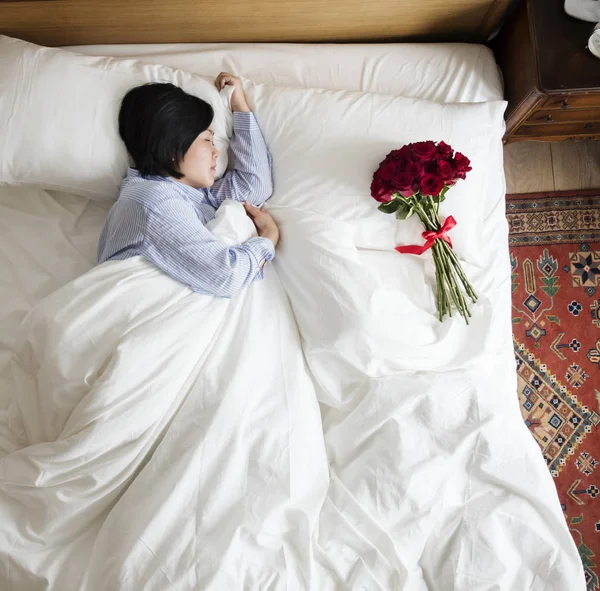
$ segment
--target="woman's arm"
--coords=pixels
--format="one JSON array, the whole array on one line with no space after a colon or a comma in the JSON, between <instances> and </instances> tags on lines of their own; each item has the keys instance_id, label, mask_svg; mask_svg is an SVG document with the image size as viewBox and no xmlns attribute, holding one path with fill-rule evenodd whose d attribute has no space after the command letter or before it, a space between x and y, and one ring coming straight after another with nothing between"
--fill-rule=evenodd
<instances>
[{"instance_id":1,"label":"woman's arm","mask_svg":"<svg viewBox=\"0 0 600 591\"><path fill-rule=\"evenodd\" d=\"M242 202L249 202L254 205L259 206L272 195L273 188L271 164L272 160L264 139L257 122L248 105L240 78L226 72L221 72L214 82L219 92L226 85L235 87L231 99L231 105L233 113L233 135L230 146L235 158L235 163L232 170L228 171L222 178L216 181L208 192L208 199L216 208L226 199L231 199Z\"/></svg>"},{"instance_id":2,"label":"woman's arm","mask_svg":"<svg viewBox=\"0 0 600 591\"><path fill-rule=\"evenodd\" d=\"M271 165L272 159L253 112L234 111L233 116L234 133L230 146L235 159L234 168L230 170L208 190L208 199L216 209L226 198L241 202L249 202L258 207L272 195L273 187Z\"/></svg>"},{"instance_id":3,"label":"woman's arm","mask_svg":"<svg viewBox=\"0 0 600 591\"><path fill-rule=\"evenodd\" d=\"M153 206L147 213L145 237L141 249L142 255L171 277L187 285L196 292L221 297L232 298L254 280L263 278L262 265L273 258L274 254L273 242L267 238L253 238L236 247L230 247L214 235L199 221L192 204L178 199L170 199Z\"/></svg>"}]
</instances>

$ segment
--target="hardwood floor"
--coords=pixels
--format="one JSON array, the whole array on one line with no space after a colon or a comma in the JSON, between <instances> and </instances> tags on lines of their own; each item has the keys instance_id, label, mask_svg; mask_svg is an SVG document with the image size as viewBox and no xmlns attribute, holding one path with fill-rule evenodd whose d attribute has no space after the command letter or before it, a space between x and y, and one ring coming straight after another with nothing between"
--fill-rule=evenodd
<instances>
[{"instance_id":1,"label":"hardwood floor","mask_svg":"<svg viewBox=\"0 0 600 591\"><path fill-rule=\"evenodd\" d=\"M515 142L504 147L504 161L507 186L507 194L596 188L600 188L600 141L587 140L583 141L568 140L563 142Z\"/></svg>"}]
</instances>

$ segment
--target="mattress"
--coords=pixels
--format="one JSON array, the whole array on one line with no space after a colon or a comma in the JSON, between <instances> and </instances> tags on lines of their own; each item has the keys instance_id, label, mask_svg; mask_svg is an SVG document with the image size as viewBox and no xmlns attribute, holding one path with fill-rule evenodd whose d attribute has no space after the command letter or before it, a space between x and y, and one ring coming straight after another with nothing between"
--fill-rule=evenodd
<instances>
[{"instance_id":1,"label":"mattress","mask_svg":"<svg viewBox=\"0 0 600 591\"><path fill-rule=\"evenodd\" d=\"M89 564L86 589L100 589L105 580L141 588L264 589L454 589L462 591L541 589L563 591L568 579L578 591L583 588L575 548L563 520L554 486L539 451L519 417L510 328L510 268L504 215L502 149L499 140L490 152L488 175L492 190L480 209L487 230L485 252L464 252L464 261L483 296L479 310L484 322L471 333L453 323L423 324L423 330L406 331L393 314L386 326L365 323L365 317L339 318L345 304L326 282L350 286L343 296L361 302L362 286L354 271L369 268L368 280L377 279L379 298L408 291L423 295L414 265L408 275L390 276L384 258L397 256L365 245L349 260L341 242L327 245L333 260L330 277L318 278L318 270L286 251L286 261L298 260L298 268L275 266L297 316L290 315L272 294L284 295L274 274L258 285L251 298L232 304L233 318L218 329L228 336L228 348L215 346L208 358L227 371L216 372L208 362L198 366L193 354L223 311L208 314L199 298L189 317L177 313L161 328L164 341L148 344L136 331L117 354L136 364L136 347L146 347L158 363L147 369L165 391L179 392L181 375L195 375L195 397L171 400L182 412L155 424L150 419L168 404L157 387L143 400L120 399L127 382L103 391L111 402L92 427L85 453L98 454L97 472L88 474L96 486L85 502L109 487L112 464L103 457L108 435L101 430L107 415L122 416L124 439L118 443L125 459L141 452L134 444L152 446L151 430L169 433L98 529L75 530L65 555L92 546L98 559ZM131 283L129 296L159 310L167 299L184 300L183 288L170 280L152 283L160 289L146 290L144 282L157 271L134 259L122 262L122 276L110 277L110 266L101 266L77 282L70 281L94 267L96 243L110 204L44 189L4 187L0 191L0 383L6 408L17 370L10 366L23 319L37 302L54 292L25 324L48 349L34 352L46 365L48 400L31 401L42 409L36 418L40 444L53 441L56 415L64 411L52 397L71 397L71 392L52 392L62 372L74 372L73 389L92 382L104 366L101 350L130 319L120 307L117 287ZM227 69L252 80L291 87L359 90L448 102L485 102L502 98L501 79L490 50L478 45L191 45L73 47L85 54L131 57L211 75ZM34 461L41 474L36 486L50 488L60 476L70 482L70 449L55 456L41 448ZM238 515L271 516L256 540L245 530L227 530ZM284 374L260 364L260 342L278 343ZM47 512L76 528L79 519L67 493ZM305 286L320 282L330 297L317 316ZM314 240L327 240L333 222L309 211ZM30 571L50 572L57 589L66 574L45 565L43 553L29 561ZM110 331L95 325L93 334L79 328L88 312L110 318ZM242 501L234 500L237 481L257 475L261 490L250 488ZM56 317L72 293L71 332L63 332ZM22 503L13 503L10 518L37 501L37 488ZM78 346L72 359L61 356L71 333ZM305 399L313 387L321 402L332 396L319 410ZM206 330L196 336L185 330L186 323L205 323ZM214 476L214 485L197 489L200 473ZM248 335L251 353L246 356L235 331ZM80 417L62 417L77 438ZM297 231L281 209L282 233ZM337 323L345 329L328 341L327 331ZM217 391L226 393L220 404L209 398ZM366 298L379 311L387 302ZM297 347L296 323L301 328L302 348ZM289 471L289 480L278 481L278 471ZM312 371L311 384L306 380L305 359ZM81 412L94 415L94 400ZM374 367L368 354L385 361ZM129 439L128 428L144 435ZM92 275L102 281L88 287ZM281 509L270 515L269 504ZM527 588L518 573L526 573Z\"/></svg>"}]
</instances>

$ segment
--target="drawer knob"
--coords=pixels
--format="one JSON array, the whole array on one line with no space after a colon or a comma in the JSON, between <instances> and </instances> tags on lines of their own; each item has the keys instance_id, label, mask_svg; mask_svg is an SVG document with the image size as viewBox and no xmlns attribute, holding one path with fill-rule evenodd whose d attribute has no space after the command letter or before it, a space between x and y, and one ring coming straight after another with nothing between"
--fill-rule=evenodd
<instances>
[{"instance_id":1,"label":"drawer knob","mask_svg":"<svg viewBox=\"0 0 600 591\"><path fill-rule=\"evenodd\" d=\"M566 109L570 107L570 105L566 99L563 99L562 103L561 104L561 109Z\"/></svg>"},{"instance_id":2,"label":"drawer knob","mask_svg":"<svg viewBox=\"0 0 600 591\"><path fill-rule=\"evenodd\" d=\"M553 122L553 120L551 116L552 115L547 115L544 122L549 123Z\"/></svg>"},{"instance_id":3,"label":"drawer knob","mask_svg":"<svg viewBox=\"0 0 600 591\"><path fill-rule=\"evenodd\" d=\"M592 129L594 126L594 124L592 123L585 123L584 125L584 129Z\"/></svg>"}]
</instances>

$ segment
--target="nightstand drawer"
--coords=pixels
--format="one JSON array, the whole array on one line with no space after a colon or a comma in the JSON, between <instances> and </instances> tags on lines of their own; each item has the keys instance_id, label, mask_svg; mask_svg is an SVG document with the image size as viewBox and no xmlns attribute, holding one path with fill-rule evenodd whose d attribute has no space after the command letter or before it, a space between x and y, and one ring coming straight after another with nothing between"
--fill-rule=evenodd
<instances>
[{"instance_id":1,"label":"nightstand drawer","mask_svg":"<svg viewBox=\"0 0 600 591\"><path fill-rule=\"evenodd\" d=\"M543 109L559 109L563 110L574 109L581 109L597 107L600 108L600 93L592 93L590 94L566 95L553 95L548 97L541 105Z\"/></svg>"},{"instance_id":2,"label":"nightstand drawer","mask_svg":"<svg viewBox=\"0 0 600 591\"><path fill-rule=\"evenodd\" d=\"M569 109L561 110L557 110L547 109L536 111L527 118L525 124L545 123L551 125L554 123L575 122L581 122L585 123L592 122L600 122L600 107L595 109L577 109L573 110Z\"/></svg>"},{"instance_id":3,"label":"nightstand drawer","mask_svg":"<svg viewBox=\"0 0 600 591\"><path fill-rule=\"evenodd\" d=\"M523 124L512 134L516 137L544 138L545 137L561 137L588 136L600 134L600 121L589 121L587 122L574 122L539 124Z\"/></svg>"}]
</instances>

